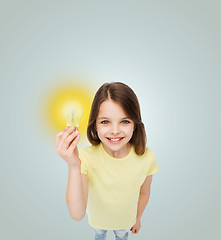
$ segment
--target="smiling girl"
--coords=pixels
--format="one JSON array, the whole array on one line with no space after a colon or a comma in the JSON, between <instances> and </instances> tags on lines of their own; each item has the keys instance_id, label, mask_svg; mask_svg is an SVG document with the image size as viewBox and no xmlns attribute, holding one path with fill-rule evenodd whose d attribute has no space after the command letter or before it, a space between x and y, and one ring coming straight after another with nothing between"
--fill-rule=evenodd
<instances>
[{"instance_id":1,"label":"smiling girl","mask_svg":"<svg viewBox=\"0 0 221 240\"><path fill-rule=\"evenodd\" d=\"M106 239L107 230L113 230L117 240L127 240L129 231L133 233L138 233L141 226L141 217L149 200L152 179L152 175L158 171L158 166L154 154L151 149L146 147L146 135L143 122L142 124L139 102L133 90L128 86L120 82L104 83L98 90L93 101L88 126L87 133L88 139L92 145L78 151L77 146L79 139L79 132L75 131L74 127L67 127L61 132L56 135L56 152L67 162L69 170L66 198L68 209L71 217L78 221L82 220L87 211L89 224L94 228L95 234L95 240L102 240Z\"/></svg>"}]
</instances>

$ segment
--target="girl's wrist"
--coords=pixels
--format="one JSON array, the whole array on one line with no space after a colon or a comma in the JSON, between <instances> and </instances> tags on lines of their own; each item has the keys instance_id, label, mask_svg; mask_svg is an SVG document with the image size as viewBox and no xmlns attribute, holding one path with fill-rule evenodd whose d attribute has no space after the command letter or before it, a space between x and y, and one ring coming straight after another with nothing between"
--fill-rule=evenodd
<instances>
[{"instance_id":1,"label":"girl's wrist","mask_svg":"<svg viewBox=\"0 0 221 240\"><path fill-rule=\"evenodd\" d=\"M81 165L77 166L68 166L69 171L73 172L77 172L81 171Z\"/></svg>"}]
</instances>

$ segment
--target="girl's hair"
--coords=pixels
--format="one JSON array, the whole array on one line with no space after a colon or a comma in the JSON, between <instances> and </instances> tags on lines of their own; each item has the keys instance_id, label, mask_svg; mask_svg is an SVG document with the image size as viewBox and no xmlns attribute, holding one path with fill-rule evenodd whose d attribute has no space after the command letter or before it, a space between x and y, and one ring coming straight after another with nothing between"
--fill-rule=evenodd
<instances>
[{"instance_id":1,"label":"girl's hair","mask_svg":"<svg viewBox=\"0 0 221 240\"><path fill-rule=\"evenodd\" d=\"M110 83L106 83L101 86L96 93L92 105L89 120L87 131L87 135L89 142L93 145L97 145L101 142L97 134L96 127L96 121L101 103L108 99L112 100L119 104L124 110L130 119L134 122L135 126L135 131L134 129L133 135L130 141L131 144L135 147L135 151L137 155L143 155L145 151L146 147L146 134L144 125L141 119L140 106L137 97L131 88L125 84L118 82L112 82Z\"/></svg>"}]
</instances>

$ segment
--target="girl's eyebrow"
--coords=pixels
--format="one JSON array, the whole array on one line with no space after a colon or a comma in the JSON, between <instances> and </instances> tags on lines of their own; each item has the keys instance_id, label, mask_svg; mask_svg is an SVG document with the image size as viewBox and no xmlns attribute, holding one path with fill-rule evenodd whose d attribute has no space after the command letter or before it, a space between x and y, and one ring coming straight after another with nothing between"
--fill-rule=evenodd
<instances>
[{"instance_id":1,"label":"girl's eyebrow","mask_svg":"<svg viewBox=\"0 0 221 240\"><path fill-rule=\"evenodd\" d=\"M98 117L98 119L110 119L107 117ZM121 120L126 119L131 119L128 117L125 117L121 118Z\"/></svg>"},{"instance_id":2,"label":"girl's eyebrow","mask_svg":"<svg viewBox=\"0 0 221 240\"><path fill-rule=\"evenodd\" d=\"M108 117L98 117L98 119L108 119Z\"/></svg>"}]
</instances>

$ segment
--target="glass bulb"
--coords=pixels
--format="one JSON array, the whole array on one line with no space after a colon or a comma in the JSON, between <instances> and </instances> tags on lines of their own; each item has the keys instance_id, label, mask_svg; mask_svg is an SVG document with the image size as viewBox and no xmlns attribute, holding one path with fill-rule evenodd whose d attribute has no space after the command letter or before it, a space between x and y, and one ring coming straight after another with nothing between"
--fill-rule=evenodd
<instances>
[{"instance_id":1,"label":"glass bulb","mask_svg":"<svg viewBox=\"0 0 221 240\"><path fill-rule=\"evenodd\" d=\"M73 126L77 128L78 126L79 128L80 121L83 114L83 110L82 105L75 101L67 101L62 107L62 115L65 120L67 124L67 126Z\"/></svg>"}]
</instances>

